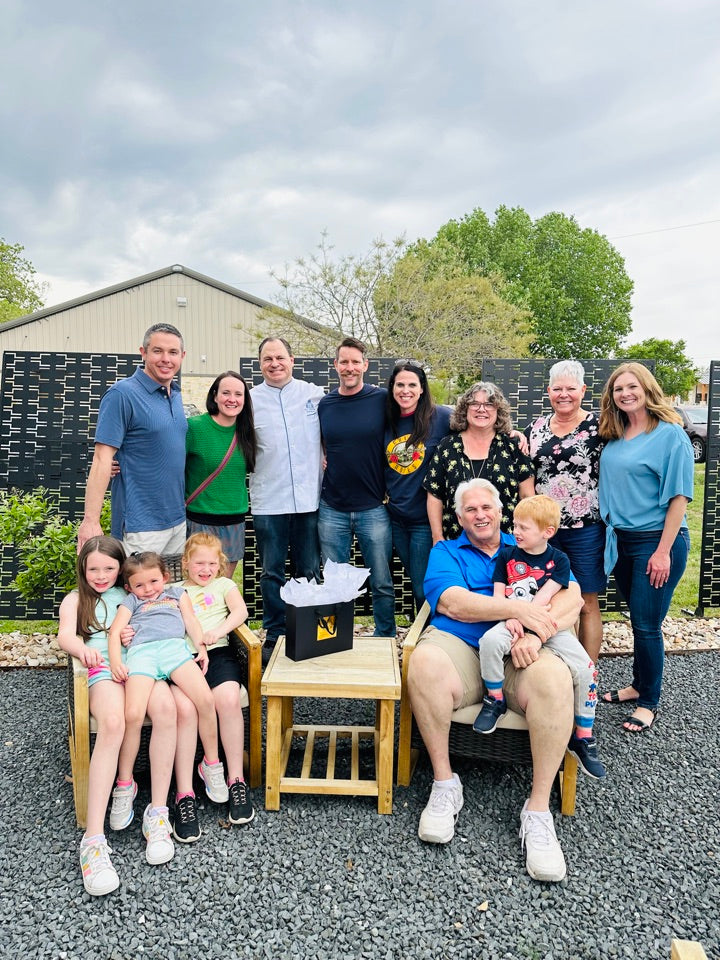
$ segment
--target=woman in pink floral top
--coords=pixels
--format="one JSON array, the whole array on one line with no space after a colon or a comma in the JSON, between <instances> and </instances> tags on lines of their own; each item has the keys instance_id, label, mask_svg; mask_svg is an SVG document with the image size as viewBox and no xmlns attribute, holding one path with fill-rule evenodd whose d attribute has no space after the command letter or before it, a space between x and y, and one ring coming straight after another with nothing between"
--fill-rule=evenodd
<instances>
[{"instance_id":1,"label":"woman in pink floral top","mask_svg":"<svg viewBox=\"0 0 720 960\"><path fill-rule=\"evenodd\" d=\"M599 463L603 442L599 435L597 416L581 407L585 390L584 369L578 361L560 361L550 369L548 393L554 413L550 416L541 416L525 431L529 444L529 453L536 470L536 492L548 495L559 503L561 508L561 526L551 543L569 555L572 570L580 584L584 603L580 618L579 639L591 658L596 662L602 641L602 622L597 595L607 588L603 565L605 528L600 518L598 502Z\"/></svg>"}]
</instances>

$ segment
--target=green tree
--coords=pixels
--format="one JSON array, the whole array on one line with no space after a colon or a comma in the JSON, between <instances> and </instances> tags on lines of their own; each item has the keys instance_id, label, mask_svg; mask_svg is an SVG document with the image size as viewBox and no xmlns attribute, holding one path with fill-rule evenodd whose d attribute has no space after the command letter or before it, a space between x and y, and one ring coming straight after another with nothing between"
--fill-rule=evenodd
<instances>
[{"instance_id":1,"label":"green tree","mask_svg":"<svg viewBox=\"0 0 720 960\"><path fill-rule=\"evenodd\" d=\"M527 355L532 336L528 312L510 303L504 295L504 282L498 278L489 278L468 272L456 249L449 243L419 241L396 262L392 270L379 280L374 293L374 307L381 339L387 354L395 356L414 356L430 365L434 377L444 379L451 389L479 376L483 357L515 357Z\"/></svg>"},{"instance_id":2,"label":"green tree","mask_svg":"<svg viewBox=\"0 0 720 960\"><path fill-rule=\"evenodd\" d=\"M685 353L686 345L685 340L673 341L666 339L649 338L619 350L618 356L623 359L652 359L656 360L655 375L665 394L670 398L678 397L682 400L686 399L688 394L694 387L699 374L692 361Z\"/></svg>"},{"instance_id":3,"label":"green tree","mask_svg":"<svg viewBox=\"0 0 720 960\"><path fill-rule=\"evenodd\" d=\"M278 328L278 320L294 323L293 337L297 351L330 353L343 336L353 336L367 343L372 353L382 356L385 348L382 338L382 331L374 310L374 294L377 284L392 268L407 245L402 237L389 243L381 238L373 240L368 251L360 256L348 255L337 257L327 233L323 232L316 250L308 257L297 258L291 265L286 265L283 273L270 272L281 288L276 298L279 309L261 311L258 330L263 335Z\"/></svg>"},{"instance_id":4,"label":"green tree","mask_svg":"<svg viewBox=\"0 0 720 960\"><path fill-rule=\"evenodd\" d=\"M431 244L448 243L455 247L469 272L487 277L500 276L505 282L503 296L516 305L530 311L534 333L532 353L550 358L590 358L607 356L616 351L631 328L630 311L633 284L626 272L623 258L604 236L591 229L581 229L575 219L558 212L549 213L534 222L524 209L501 206L496 212L494 224L480 208L459 221L451 221L441 228Z\"/></svg>"},{"instance_id":5,"label":"green tree","mask_svg":"<svg viewBox=\"0 0 720 960\"><path fill-rule=\"evenodd\" d=\"M10 244L0 237L0 323L34 312L42 307L46 286L37 281L35 267L21 255L25 249L20 243Z\"/></svg>"}]
</instances>

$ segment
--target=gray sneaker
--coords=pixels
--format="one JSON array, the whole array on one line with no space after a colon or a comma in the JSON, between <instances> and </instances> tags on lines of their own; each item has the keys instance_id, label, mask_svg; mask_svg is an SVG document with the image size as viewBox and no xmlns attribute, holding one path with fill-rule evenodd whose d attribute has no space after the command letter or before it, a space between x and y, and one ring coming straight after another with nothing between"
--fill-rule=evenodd
<instances>
[{"instance_id":1,"label":"gray sneaker","mask_svg":"<svg viewBox=\"0 0 720 960\"><path fill-rule=\"evenodd\" d=\"M458 776L454 773L453 777L455 784L450 787L438 787L434 781L428 802L420 818L418 833L419 838L425 842L432 843L447 843L453 838L455 823L464 802L462 785Z\"/></svg>"},{"instance_id":2,"label":"gray sneaker","mask_svg":"<svg viewBox=\"0 0 720 960\"><path fill-rule=\"evenodd\" d=\"M566 862L555 832L553 817L550 812L528 811L528 800L522 808L520 833L521 843L526 852L526 866L528 874L535 880L550 882L559 882L566 877Z\"/></svg>"},{"instance_id":3,"label":"gray sneaker","mask_svg":"<svg viewBox=\"0 0 720 960\"><path fill-rule=\"evenodd\" d=\"M221 762L211 765L206 764L204 759L198 766L198 773L205 786L205 791L208 799L215 803L219 804L226 803L229 797L229 793L225 775L224 767Z\"/></svg>"},{"instance_id":4,"label":"gray sneaker","mask_svg":"<svg viewBox=\"0 0 720 960\"><path fill-rule=\"evenodd\" d=\"M125 787L115 787L112 792L112 804L109 819L109 824L110 828L116 831L122 830L128 827L134 818L134 809L133 805L138 790L136 782L133 780L132 785Z\"/></svg>"}]
</instances>

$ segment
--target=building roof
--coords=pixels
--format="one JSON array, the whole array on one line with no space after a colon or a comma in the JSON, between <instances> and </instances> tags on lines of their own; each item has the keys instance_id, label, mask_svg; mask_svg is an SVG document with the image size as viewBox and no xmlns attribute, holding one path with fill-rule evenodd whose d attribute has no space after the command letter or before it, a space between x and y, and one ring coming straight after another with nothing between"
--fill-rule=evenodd
<instances>
[{"instance_id":1,"label":"building roof","mask_svg":"<svg viewBox=\"0 0 720 960\"><path fill-rule=\"evenodd\" d=\"M53 306L43 308L32 313L6 322L0 325L0 330L7 330L27 324L43 318L129 289L161 278L169 275L181 273L189 277L225 292L230 295L254 304L258 307L277 310L276 306L267 301L179 264L175 264L101 289ZM302 323L308 322L297 316L295 319Z\"/></svg>"}]
</instances>

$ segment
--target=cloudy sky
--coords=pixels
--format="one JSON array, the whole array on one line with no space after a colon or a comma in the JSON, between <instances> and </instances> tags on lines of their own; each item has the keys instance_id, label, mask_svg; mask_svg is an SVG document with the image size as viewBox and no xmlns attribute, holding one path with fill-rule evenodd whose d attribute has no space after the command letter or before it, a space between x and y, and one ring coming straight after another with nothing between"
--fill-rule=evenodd
<instances>
[{"instance_id":1,"label":"cloudy sky","mask_svg":"<svg viewBox=\"0 0 720 960\"><path fill-rule=\"evenodd\" d=\"M2 0L0 236L22 245L48 287L48 305L178 262L272 301L275 285L268 272L312 251L326 228L338 254L363 253L374 237L431 237L442 224L479 208L522 205L534 218L557 209L606 235L618 247L635 282L632 343L650 336L686 339L688 353L701 365L720 358L720 72L718 65L720 6L716 0L366 0L362 3L289 0L192 2L79 0Z\"/></svg>"}]
</instances>

